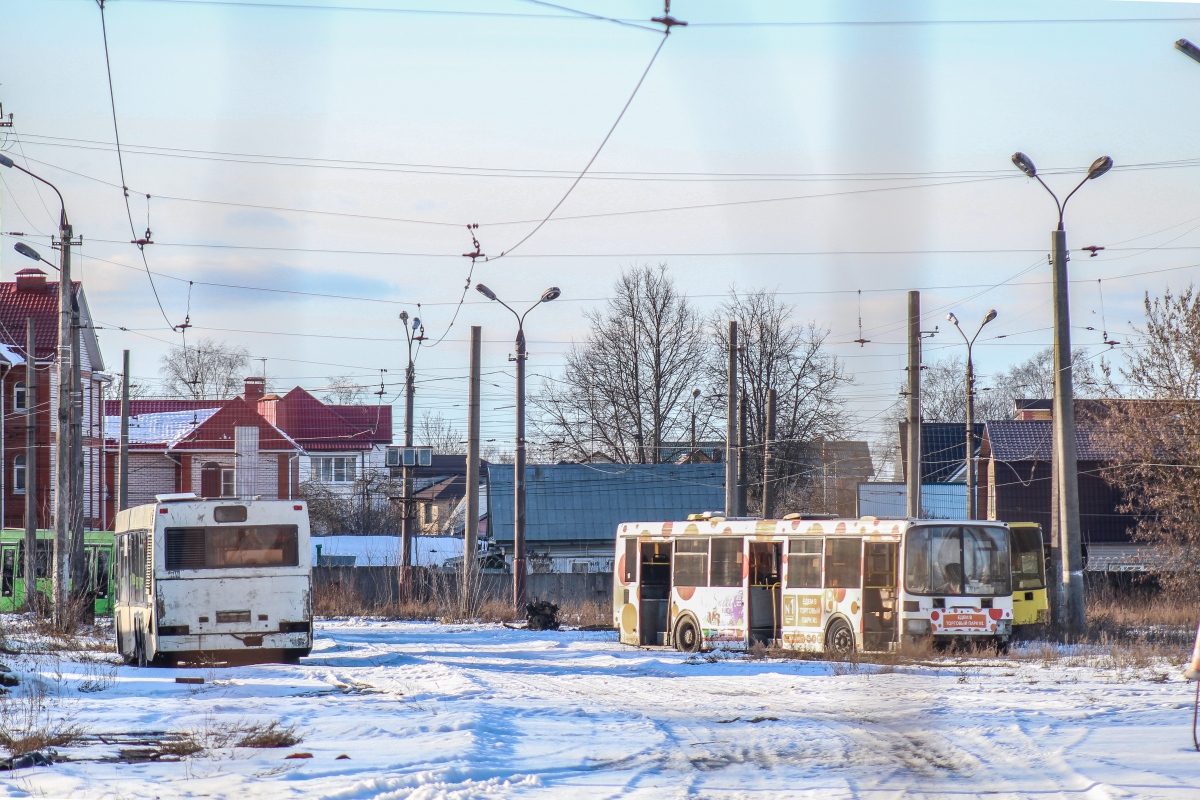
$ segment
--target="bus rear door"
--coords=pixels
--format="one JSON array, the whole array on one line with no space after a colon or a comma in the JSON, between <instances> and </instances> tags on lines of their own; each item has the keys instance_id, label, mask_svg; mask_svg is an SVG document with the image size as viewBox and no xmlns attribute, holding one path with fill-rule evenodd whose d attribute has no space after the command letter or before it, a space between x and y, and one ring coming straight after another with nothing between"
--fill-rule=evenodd
<instances>
[{"instance_id":1,"label":"bus rear door","mask_svg":"<svg viewBox=\"0 0 1200 800\"><path fill-rule=\"evenodd\" d=\"M641 566L639 588L639 632L641 645L666 645L668 641L668 618L671 590L672 542L640 542Z\"/></svg>"}]
</instances>

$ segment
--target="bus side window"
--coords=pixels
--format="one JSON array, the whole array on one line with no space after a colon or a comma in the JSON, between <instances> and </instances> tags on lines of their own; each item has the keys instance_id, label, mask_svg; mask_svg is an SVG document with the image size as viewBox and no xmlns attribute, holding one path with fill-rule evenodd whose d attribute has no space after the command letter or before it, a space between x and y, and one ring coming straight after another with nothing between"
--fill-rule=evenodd
<instances>
[{"instance_id":1,"label":"bus side window","mask_svg":"<svg viewBox=\"0 0 1200 800\"><path fill-rule=\"evenodd\" d=\"M94 585L96 598L101 599L106 598L110 592L111 556L111 548L102 546L96 549L96 567Z\"/></svg>"},{"instance_id":2,"label":"bus side window","mask_svg":"<svg viewBox=\"0 0 1200 800\"><path fill-rule=\"evenodd\" d=\"M710 579L709 585L715 587L739 587L743 585L744 540L740 537L715 537L711 540Z\"/></svg>"},{"instance_id":3,"label":"bus side window","mask_svg":"<svg viewBox=\"0 0 1200 800\"><path fill-rule=\"evenodd\" d=\"M637 579L638 549L638 541L635 537L625 538L624 570L623 581L628 584L634 583Z\"/></svg>"},{"instance_id":4,"label":"bus side window","mask_svg":"<svg viewBox=\"0 0 1200 800\"><path fill-rule=\"evenodd\" d=\"M674 570L673 585L687 587L703 587L708 585L708 561L709 539L677 539L674 551Z\"/></svg>"},{"instance_id":5,"label":"bus side window","mask_svg":"<svg viewBox=\"0 0 1200 800\"><path fill-rule=\"evenodd\" d=\"M825 539L825 584L827 588L860 588L861 576L862 542L860 538L830 538Z\"/></svg>"},{"instance_id":6,"label":"bus side window","mask_svg":"<svg viewBox=\"0 0 1200 800\"><path fill-rule=\"evenodd\" d=\"M14 596L15 592L16 568L16 549L13 547L5 547L3 550L2 565L0 565L0 596L8 598Z\"/></svg>"},{"instance_id":7,"label":"bus side window","mask_svg":"<svg viewBox=\"0 0 1200 800\"><path fill-rule=\"evenodd\" d=\"M821 566L822 540L818 538L800 539L794 538L789 540L787 575L787 588L821 588Z\"/></svg>"}]
</instances>

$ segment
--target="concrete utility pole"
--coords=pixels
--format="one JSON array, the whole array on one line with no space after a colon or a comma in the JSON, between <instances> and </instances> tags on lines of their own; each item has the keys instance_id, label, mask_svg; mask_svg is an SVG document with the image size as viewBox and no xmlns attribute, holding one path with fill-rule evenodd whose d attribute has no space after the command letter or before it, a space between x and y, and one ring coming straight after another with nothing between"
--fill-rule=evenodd
<instances>
[{"instance_id":1,"label":"concrete utility pole","mask_svg":"<svg viewBox=\"0 0 1200 800\"><path fill-rule=\"evenodd\" d=\"M38 526L37 427L38 392L36 366L36 331L34 318L27 318L26 356L26 428L25 545L25 605L27 609L40 610L40 598L37 592L37 581L36 534Z\"/></svg>"},{"instance_id":2,"label":"concrete utility pole","mask_svg":"<svg viewBox=\"0 0 1200 800\"><path fill-rule=\"evenodd\" d=\"M907 399L907 438L906 471L907 504L906 515L910 518L921 518L921 400L920 396L921 376L921 334L920 291L908 291L908 376Z\"/></svg>"},{"instance_id":3,"label":"concrete utility pole","mask_svg":"<svg viewBox=\"0 0 1200 800\"><path fill-rule=\"evenodd\" d=\"M118 479L119 483L118 504L118 510L126 510L129 506L128 480L129 476L129 428L130 406L130 350L123 350L123 365L122 388L120 411L120 440L118 462Z\"/></svg>"},{"instance_id":4,"label":"concrete utility pole","mask_svg":"<svg viewBox=\"0 0 1200 800\"><path fill-rule=\"evenodd\" d=\"M768 389L764 442L763 446L764 458L762 501L762 515L764 519L773 519L775 515L775 484L776 474L774 458L774 442L776 434L776 404L777 400L776 389Z\"/></svg>"},{"instance_id":5,"label":"concrete utility pole","mask_svg":"<svg viewBox=\"0 0 1200 800\"><path fill-rule=\"evenodd\" d=\"M66 612L71 525L72 419L72 328L72 306L73 296L71 274L70 251L73 232L63 209L60 227L59 321L58 332L56 440L55 442L56 493L53 585L54 619L59 625L66 620Z\"/></svg>"},{"instance_id":6,"label":"concrete utility pole","mask_svg":"<svg viewBox=\"0 0 1200 800\"><path fill-rule=\"evenodd\" d=\"M690 447L688 457L690 463L694 459L697 446L696 413L696 404L701 394L701 390L697 388L692 391L691 425L690 428Z\"/></svg>"},{"instance_id":7,"label":"concrete utility pole","mask_svg":"<svg viewBox=\"0 0 1200 800\"><path fill-rule=\"evenodd\" d=\"M1053 438L1053 524L1057 526L1060 543L1062 609L1056 609L1055 620L1071 638L1084 635L1086 627L1084 597L1082 551L1078 488L1078 468L1076 447L1069 309L1068 258L1064 220L1065 207L1072 196L1088 181L1106 174L1114 164L1109 156L1097 158L1089 168L1085 177L1061 202L1040 177L1031 159L1019 151L1012 156L1013 163L1027 176L1038 180L1055 201L1058 212L1058 226L1052 233L1052 296L1054 307L1054 393L1052 414Z\"/></svg>"},{"instance_id":8,"label":"concrete utility pole","mask_svg":"<svg viewBox=\"0 0 1200 800\"><path fill-rule=\"evenodd\" d=\"M466 469L466 505L464 525L464 553L462 577L462 598L464 614L470 615L475 608L476 590L476 578L478 574L478 532L479 510L481 357L481 326L472 326L471 333L468 410L468 447Z\"/></svg>"},{"instance_id":9,"label":"concrete utility pole","mask_svg":"<svg viewBox=\"0 0 1200 800\"><path fill-rule=\"evenodd\" d=\"M725 455L726 463L725 512L727 517L738 517L737 505L738 495L738 430L737 357L737 321L730 321L729 326L727 386L726 394L727 404L726 451Z\"/></svg>"},{"instance_id":10,"label":"concrete utility pole","mask_svg":"<svg viewBox=\"0 0 1200 800\"><path fill-rule=\"evenodd\" d=\"M737 462L738 478L736 516L743 517L747 515L747 483L749 476L748 461L747 412L748 400L744 391L739 394L738 413L738 436L737 440L738 448Z\"/></svg>"},{"instance_id":11,"label":"concrete utility pole","mask_svg":"<svg viewBox=\"0 0 1200 800\"><path fill-rule=\"evenodd\" d=\"M94 623L94 602L88 602L88 580L84 546L85 504L85 477L82 441L83 435L84 402L82 386L82 363L80 313L78 299L72 295L72 359L71 382L72 410L71 441L71 504L70 597L82 621L89 624Z\"/></svg>"},{"instance_id":12,"label":"concrete utility pole","mask_svg":"<svg viewBox=\"0 0 1200 800\"><path fill-rule=\"evenodd\" d=\"M526 535L526 445L525 434L526 370L527 351L523 323L525 316L541 304L550 302L558 298L562 291L557 287L550 287L541 296L524 314L519 314L505 303L491 290L483 284L477 284L476 289L490 300L498 302L511 312L518 321L515 364L516 382L516 419L514 463L514 505L513 604L520 611L526 603L526 572L527 568Z\"/></svg>"}]
</instances>

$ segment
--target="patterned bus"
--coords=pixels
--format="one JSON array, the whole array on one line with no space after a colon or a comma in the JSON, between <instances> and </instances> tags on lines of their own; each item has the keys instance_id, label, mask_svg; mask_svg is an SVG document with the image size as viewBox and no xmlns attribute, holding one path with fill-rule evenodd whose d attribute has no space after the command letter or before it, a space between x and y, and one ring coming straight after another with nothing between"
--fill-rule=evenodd
<instances>
[{"instance_id":1,"label":"patterned bus","mask_svg":"<svg viewBox=\"0 0 1200 800\"><path fill-rule=\"evenodd\" d=\"M895 649L905 638L968 639L1007 647L1013 616L1010 531L1004 523L975 521L786 518L778 520L734 519L694 514L685 521L620 524L617 529L614 576L614 623L624 644L672 646L689 653L712 647L745 648L757 641L790 649L835 652Z\"/></svg>"},{"instance_id":2,"label":"patterned bus","mask_svg":"<svg viewBox=\"0 0 1200 800\"><path fill-rule=\"evenodd\" d=\"M13 612L21 609L25 603L26 580L25 569L25 534L23 530L5 529L0 532L0 612ZM84 531L86 568L89 583L88 588L94 599L96 613L106 615L112 613L112 569L113 533L109 531ZM51 597L51 564L53 557L54 530L37 530L36 551L36 588L45 595L48 602Z\"/></svg>"}]
</instances>

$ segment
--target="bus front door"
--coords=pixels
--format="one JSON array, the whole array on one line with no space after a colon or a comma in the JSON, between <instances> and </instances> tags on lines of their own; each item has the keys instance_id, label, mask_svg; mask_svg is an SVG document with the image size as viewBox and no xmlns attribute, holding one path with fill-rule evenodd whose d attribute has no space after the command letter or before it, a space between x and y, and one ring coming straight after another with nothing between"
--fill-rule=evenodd
<instances>
[{"instance_id":1,"label":"bus front door","mask_svg":"<svg viewBox=\"0 0 1200 800\"><path fill-rule=\"evenodd\" d=\"M640 546L641 554L641 566L639 590L639 622L640 644L645 645L668 645L668 614L671 591L672 544L668 542L642 542Z\"/></svg>"},{"instance_id":2,"label":"bus front door","mask_svg":"<svg viewBox=\"0 0 1200 800\"><path fill-rule=\"evenodd\" d=\"M863 596L863 644L865 650L886 650L898 640L898 627L897 600L898 594L897 567L899 542L865 542Z\"/></svg>"},{"instance_id":3,"label":"bus front door","mask_svg":"<svg viewBox=\"0 0 1200 800\"><path fill-rule=\"evenodd\" d=\"M781 611L782 593L781 578L782 542L760 542L750 541L749 596L748 600L750 637L752 643L756 641L768 644L781 638Z\"/></svg>"}]
</instances>

